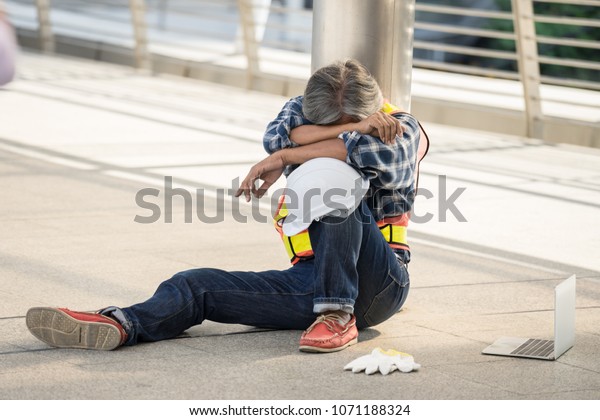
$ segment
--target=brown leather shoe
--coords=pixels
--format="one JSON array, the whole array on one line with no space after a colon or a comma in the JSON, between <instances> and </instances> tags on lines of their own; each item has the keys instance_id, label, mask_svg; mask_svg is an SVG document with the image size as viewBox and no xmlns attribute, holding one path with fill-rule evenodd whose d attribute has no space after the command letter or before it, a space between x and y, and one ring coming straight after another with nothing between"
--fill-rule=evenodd
<instances>
[{"instance_id":1,"label":"brown leather shoe","mask_svg":"<svg viewBox=\"0 0 600 420\"><path fill-rule=\"evenodd\" d=\"M358 339L358 331L356 325L356 319L353 314L349 320L345 325L340 324L341 317L333 312L328 314L320 315L317 319L302 335L300 342L300 351L311 352L333 352L342 350L349 346L357 343Z\"/></svg>"}]
</instances>

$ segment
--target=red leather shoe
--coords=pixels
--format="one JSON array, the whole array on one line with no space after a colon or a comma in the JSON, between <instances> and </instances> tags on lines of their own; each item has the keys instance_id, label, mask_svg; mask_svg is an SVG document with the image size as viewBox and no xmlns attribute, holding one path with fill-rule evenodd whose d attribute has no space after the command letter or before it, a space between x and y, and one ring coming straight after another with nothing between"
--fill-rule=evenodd
<instances>
[{"instance_id":1,"label":"red leather shoe","mask_svg":"<svg viewBox=\"0 0 600 420\"><path fill-rule=\"evenodd\" d=\"M299 347L300 351L311 352L333 352L342 350L349 346L357 343L358 339L358 331L356 327L356 319L353 314L350 320L344 325L340 324L341 317L334 313L319 315L315 322L302 334Z\"/></svg>"},{"instance_id":2,"label":"red leather shoe","mask_svg":"<svg viewBox=\"0 0 600 420\"><path fill-rule=\"evenodd\" d=\"M104 350L112 350L123 344L127 338L127 334L121 325L111 318L97 313L72 311L64 308L55 308L37 307L29 309L26 316L26 324L29 330L35 337L53 347Z\"/></svg>"}]
</instances>

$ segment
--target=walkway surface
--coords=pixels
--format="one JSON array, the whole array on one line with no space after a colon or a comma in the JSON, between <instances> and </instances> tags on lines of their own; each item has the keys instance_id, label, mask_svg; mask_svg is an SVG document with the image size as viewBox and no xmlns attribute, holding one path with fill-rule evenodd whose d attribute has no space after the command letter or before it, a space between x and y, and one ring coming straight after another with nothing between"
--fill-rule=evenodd
<instances>
[{"instance_id":1,"label":"walkway surface","mask_svg":"<svg viewBox=\"0 0 600 420\"><path fill-rule=\"evenodd\" d=\"M411 291L405 308L386 323L361 333L359 344L341 352L326 355L302 354L297 349L300 331L266 331L244 326L206 322L177 339L106 352L52 349L34 339L25 328L24 315L29 307L44 305L90 310L110 305L126 306L149 297L160 281L179 271L198 266L257 270L288 267L283 250L269 220L269 199L252 209L220 194L265 154L261 144L262 131L287 98L174 77L150 77L128 68L56 56L45 57L25 52L20 59L18 80L0 90L0 326L0 398L5 399L369 399L411 400L418 399L600 399L600 151L424 123L432 140L431 153L422 166L421 189L415 212L421 222L411 225ZM577 274L576 345L555 362L485 356L480 351L501 335L553 337L553 287L571 274ZM367 376L343 371L343 365L377 347L393 348L413 354L423 368L416 373ZM218 223L203 222L190 211L191 223L186 223L183 197L174 198L172 215L163 201L166 177L172 177L174 186L204 192L186 207L205 216L224 216ZM136 195L145 188L158 188L160 197L144 196L162 212L156 223L137 223L134 218L152 213L136 204ZM230 246L233 234L241 240L236 250ZM239 223L238 208L248 221Z\"/></svg>"}]
</instances>

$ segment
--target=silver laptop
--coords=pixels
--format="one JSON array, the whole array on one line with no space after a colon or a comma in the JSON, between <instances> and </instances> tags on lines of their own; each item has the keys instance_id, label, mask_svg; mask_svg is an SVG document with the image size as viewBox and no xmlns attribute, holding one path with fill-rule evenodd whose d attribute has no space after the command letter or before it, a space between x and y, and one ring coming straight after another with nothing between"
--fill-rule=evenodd
<instances>
[{"instance_id":1,"label":"silver laptop","mask_svg":"<svg viewBox=\"0 0 600 420\"><path fill-rule=\"evenodd\" d=\"M526 338L508 337L501 337L482 351L483 354L509 356L549 360L556 360L564 353L573 346L575 338L575 306L576 284L576 276L573 275L562 282L555 287L554 334L554 340L546 340Z\"/></svg>"}]
</instances>

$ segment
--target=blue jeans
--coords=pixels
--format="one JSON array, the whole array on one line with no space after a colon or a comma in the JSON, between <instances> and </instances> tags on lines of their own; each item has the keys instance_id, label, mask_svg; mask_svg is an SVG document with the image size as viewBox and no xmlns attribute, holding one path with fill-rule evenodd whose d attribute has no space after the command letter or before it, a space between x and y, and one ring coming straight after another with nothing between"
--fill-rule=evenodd
<instances>
[{"instance_id":1,"label":"blue jeans","mask_svg":"<svg viewBox=\"0 0 600 420\"><path fill-rule=\"evenodd\" d=\"M406 299L409 287L409 278L404 261L408 262L409 252L395 253L384 240L367 206L363 203L347 218L327 217L310 225L309 230L315 258L298 263L287 270L273 270L261 272L230 272L209 268L192 269L177 274L161 284L149 300L126 308L108 308L103 313L115 311L112 315L122 323L128 334L127 346L144 341L155 341L172 338L207 319L216 322L241 324L259 327L281 329L306 329L315 319L315 312L339 309L356 314L358 328L373 326L386 320L398 311Z\"/></svg>"}]
</instances>

